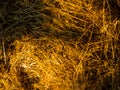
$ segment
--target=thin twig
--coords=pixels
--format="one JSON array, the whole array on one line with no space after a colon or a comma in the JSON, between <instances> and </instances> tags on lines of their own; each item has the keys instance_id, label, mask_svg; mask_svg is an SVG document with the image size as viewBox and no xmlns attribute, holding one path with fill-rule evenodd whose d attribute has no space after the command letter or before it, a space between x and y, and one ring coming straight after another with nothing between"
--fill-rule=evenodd
<instances>
[{"instance_id":1,"label":"thin twig","mask_svg":"<svg viewBox=\"0 0 120 90\"><path fill-rule=\"evenodd\" d=\"M3 49L2 47L3 51L4 61L6 65L6 54L5 49L4 38L2 40L2 45Z\"/></svg>"}]
</instances>

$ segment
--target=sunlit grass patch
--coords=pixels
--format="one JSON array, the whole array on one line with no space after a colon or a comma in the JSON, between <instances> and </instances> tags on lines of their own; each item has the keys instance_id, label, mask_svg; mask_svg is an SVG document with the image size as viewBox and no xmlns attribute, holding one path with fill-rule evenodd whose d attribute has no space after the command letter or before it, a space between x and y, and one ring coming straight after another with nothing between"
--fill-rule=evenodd
<instances>
[{"instance_id":1,"label":"sunlit grass patch","mask_svg":"<svg viewBox=\"0 0 120 90\"><path fill-rule=\"evenodd\" d=\"M94 0L90 1L86 0L42 0L22 0L14 1L6 0L6 2L1 2L1 6L0 15L0 90L119 90L120 88L120 70L119 72L120 66L120 30L119 10L115 8L119 7L119 3L115 0L104 0L100 1ZM112 6L114 3L115 7Z\"/></svg>"}]
</instances>

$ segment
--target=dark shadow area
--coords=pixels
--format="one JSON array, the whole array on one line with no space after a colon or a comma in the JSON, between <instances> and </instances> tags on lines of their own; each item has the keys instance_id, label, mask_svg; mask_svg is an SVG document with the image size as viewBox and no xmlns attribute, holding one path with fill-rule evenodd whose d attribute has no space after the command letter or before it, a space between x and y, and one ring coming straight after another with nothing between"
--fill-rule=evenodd
<instances>
[{"instance_id":1,"label":"dark shadow area","mask_svg":"<svg viewBox=\"0 0 120 90\"><path fill-rule=\"evenodd\" d=\"M98 9L105 9L106 11L106 13L107 11L109 15L111 15L112 20L116 19L120 19L120 6L119 2L120 4L119 0L94 0L93 5Z\"/></svg>"}]
</instances>

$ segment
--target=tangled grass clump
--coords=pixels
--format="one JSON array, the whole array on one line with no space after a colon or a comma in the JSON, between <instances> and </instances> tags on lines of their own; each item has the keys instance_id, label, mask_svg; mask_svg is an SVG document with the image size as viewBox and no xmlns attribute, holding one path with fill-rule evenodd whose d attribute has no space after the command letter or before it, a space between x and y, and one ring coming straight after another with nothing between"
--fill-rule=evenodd
<instances>
[{"instance_id":1,"label":"tangled grass clump","mask_svg":"<svg viewBox=\"0 0 120 90\"><path fill-rule=\"evenodd\" d=\"M1 0L0 3L0 90L120 90L120 29L120 18L119 13L120 5L119 0L65 0L11 0Z\"/></svg>"}]
</instances>

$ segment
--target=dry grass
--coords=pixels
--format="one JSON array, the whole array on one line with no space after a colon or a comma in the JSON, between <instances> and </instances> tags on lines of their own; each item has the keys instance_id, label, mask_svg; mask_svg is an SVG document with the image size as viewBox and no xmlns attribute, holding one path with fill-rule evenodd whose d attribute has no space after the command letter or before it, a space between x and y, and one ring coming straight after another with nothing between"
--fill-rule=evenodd
<instances>
[{"instance_id":1,"label":"dry grass","mask_svg":"<svg viewBox=\"0 0 120 90\"><path fill-rule=\"evenodd\" d=\"M90 0L16 0L2 0L0 3L0 90L120 90L120 20L119 11L120 7L119 0L94 0L88 1Z\"/></svg>"}]
</instances>

